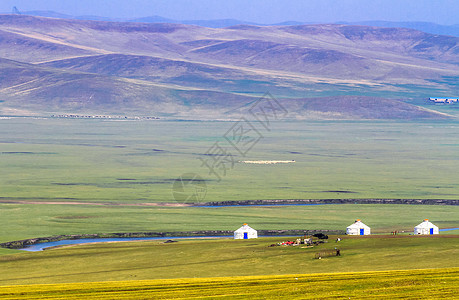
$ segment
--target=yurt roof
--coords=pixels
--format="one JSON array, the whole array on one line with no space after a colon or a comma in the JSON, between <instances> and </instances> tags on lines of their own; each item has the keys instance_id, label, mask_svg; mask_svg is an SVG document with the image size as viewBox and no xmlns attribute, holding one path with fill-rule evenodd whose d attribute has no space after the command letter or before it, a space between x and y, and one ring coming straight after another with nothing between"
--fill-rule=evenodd
<instances>
[{"instance_id":1,"label":"yurt roof","mask_svg":"<svg viewBox=\"0 0 459 300\"><path fill-rule=\"evenodd\" d=\"M347 228L358 228L365 227L363 228L368 228L370 227L366 225L359 219L357 219L354 223L348 226Z\"/></svg>"},{"instance_id":2,"label":"yurt roof","mask_svg":"<svg viewBox=\"0 0 459 300\"><path fill-rule=\"evenodd\" d=\"M238 229L235 231L249 231L251 230L256 231L256 230L252 228L248 225L245 223L244 222L243 226L242 226Z\"/></svg>"},{"instance_id":3,"label":"yurt roof","mask_svg":"<svg viewBox=\"0 0 459 300\"><path fill-rule=\"evenodd\" d=\"M425 220L416 226L414 227L417 228L427 228L438 227L432 223L427 219L423 219Z\"/></svg>"}]
</instances>

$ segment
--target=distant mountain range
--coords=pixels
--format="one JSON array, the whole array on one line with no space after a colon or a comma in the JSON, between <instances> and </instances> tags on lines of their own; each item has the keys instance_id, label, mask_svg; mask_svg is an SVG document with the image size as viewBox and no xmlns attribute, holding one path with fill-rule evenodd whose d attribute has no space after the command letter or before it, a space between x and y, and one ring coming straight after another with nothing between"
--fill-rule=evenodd
<instances>
[{"instance_id":1,"label":"distant mountain range","mask_svg":"<svg viewBox=\"0 0 459 300\"><path fill-rule=\"evenodd\" d=\"M405 28L385 28L341 24L276 26L239 25L222 28L213 28L182 24L92 21L19 15L0 15L0 114L38 114L87 113L156 116L199 119L236 118L268 90L284 105L291 118L334 119L446 118L443 114L398 100L423 101L427 96L459 95L459 37L436 35Z\"/></svg>"},{"instance_id":2,"label":"distant mountain range","mask_svg":"<svg viewBox=\"0 0 459 300\"><path fill-rule=\"evenodd\" d=\"M66 19L103 21L122 22L134 22L157 23L168 23L179 24L194 25L212 28L222 28L239 25L273 26L309 25L315 23L309 22L287 21L281 23L263 24L232 19L200 20L177 20L166 18L159 16L151 16L131 19L129 18L110 18L98 16L75 16L59 13L52 11L27 11L22 14L26 15L46 17ZM414 29L433 34L459 36L459 24L451 25L443 25L427 22L394 22L373 20L375 21L345 22L335 22L332 24L357 25L374 26L378 27L397 28L407 28Z\"/></svg>"}]
</instances>

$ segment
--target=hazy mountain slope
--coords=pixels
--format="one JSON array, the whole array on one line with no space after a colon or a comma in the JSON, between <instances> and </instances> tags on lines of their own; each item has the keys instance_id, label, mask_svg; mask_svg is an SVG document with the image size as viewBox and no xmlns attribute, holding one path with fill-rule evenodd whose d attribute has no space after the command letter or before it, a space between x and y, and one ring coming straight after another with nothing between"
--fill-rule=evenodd
<instances>
[{"instance_id":1,"label":"hazy mountain slope","mask_svg":"<svg viewBox=\"0 0 459 300\"><path fill-rule=\"evenodd\" d=\"M215 91L229 92L242 90L263 93L270 89L273 92L286 93L290 93L294 92L299 95L306 90L300 81L284 78L274 78L268 75L262 75L255 72L241 70L233 67L222 67L210 64L189 62L187 61L166 59L148 56L116 54L109 54L107 55L98 55L59 60L41 64L38 65L61 69L85 72L111 76L140 79L163 84L179 85L183 87L205 89ZM288 81L289 87L283 87Z\"/></svg>"},{"instance_id":2,"label":"hazy mountain slope","mask_svg":"<svg viewBox=\"0 0 459 300\"><path fill-rule=\"evenodd\" d=\"M432 85L428 80L437 80L443 76L456 76L459 72L458 66L447 62L457 60L457 39L445 41L449 48L443 51L440 45L428 40L426 34L411 30L390 30L370 28L359 26L318 25L273 27L239 26L226 29L213 29L173 24L144 24L99 22L49 19L28 17L2 16L0 20L0 29L4 27L25 34L32 31L36 39L47 39L100 53L120 53L151 56L179 60L208 63L231 68L237 66L250 68L252 72L265 73L258 70L285 71L291 74L272 74L276 77L288 75L303 83L313 83L318 80L333 83L335 79L345 79L351 82L355 80L373 80L376 85L407 83L422 85ZM30 55L29 62L36 57L33 51L28 51L26 46L24 50L16 52ZM439 61L431 61L432 57Z\"/></svg>"},{"instance_id":3,"label":"hazy mountain slope","mask_svg":"<svg viewBox=\"0 0 459 300\"><path fill-rule=\"evenodd\" d=\"M383 98L412 98L456 94L459 86L459 38L431 35L414 30L360 26L330 25L277 26L269 27L242 25L219 29L177 24L126 23L55 19L26 16L0 15L0 55L1 89L4 102L0 103L0 109L31 108L39 112L80 112L131 113L202 117L224 117L224 112L233 111L268 90L288 106L292 106L300 118L309 115L311 110L317 115L327 113L338 118L424 118L425 111L417 111L416 107L405 107L380 99L380 105L364 105L364 100L357 101L353 98L339 98L341 102L325 101L321 111L311 104L296 106L306 100L291 101L286 99L349 94L356 95L377 95ZM430 111L432 117L443 117ZM326 110L337 102L334 109ZM357 112L353 115L346 107Z\"/></svg>"},{"instance_id":4,"label":"hazy mountain slope","mask_svg":"<svg viewBox=\"0 0 459 300\"><path fill-rule=\"evenodd\" d=\"M120 106L123 97L128 93L133 102L138 97L137 93L145 94L144 90L149 87L142 86L136 89L136 85L125 81L121 79L110 78L94 74L74 73L44 68L22 63L13 62L2 59L0 60L1 88L2 97L5 99L3 105L10 107L16 106L25 109L35 110L36 109L43 109L43 104L46 103L46 107L49 111L74 110L80 111L85 109L94 110L102 109L110 110L115 109Z\"/></svg>"},{"instance_id":5,"label":"hazy mountain slope","mask_svg":"<svg viewBox=\"0 0 459 300\"><path fill-rule=\"evenodd\" d=\"M324 25L303 25L299 26L289 26L281 28L285 31L296 35L313 37L318 40L325 40L328 38L330 45L337 41L339 45L344 45L352 50L358 50L362 51L367 50L376 51L383 55L381 52L394 55L407 56L407 58L411 56L419 57L424 60L435 60L441 62L458 62L459 46L459 38L455 37L431 35L420 31L403 28L385 28L362 26Z\"/></svg>"},{"instance_id":6,"label":"hazy mountain slope","mask_svg":"<svg viewBox=\"0 0 459 300\"><path fill-rule=\"evenodd\" d=\"M347 119L415 119L419 118L426 119L430 119L449 118L446 114L442 115L437 112L395 100L381 98L356 96L342 96L340 97L329 97L302 99L286 100L285 104L297 118L312 118ZM295 112L303 112L298 114Z\"/></svg>"},{"instance_id":7,"label":"hazy mountain slope","mask_svg":"<svg viewBox=\"0 0 459 300\"><path fill-rule=\"evenodd\" d=\"M63 14L51 11L27 11L21 13L25 15L47 17L66 19L85 20L108 21L121 21L134 22L157 23L173 23L195 25L213 28L222 28L231 26L242 25L272 26L295 25L303 25L312 24L311 22L287 21L281 23L271 24L262 24L244 21L242 20L226 19L204 20L175 20L158 16L150 16L132 19L111 19L106 17L96 16L75 16ZM409 28L433 34L444 35L450 35L459 37L459 24L451 25L443 25L427 22L397 22L373 20L368 21L348 22L336 22L336 24L353 25L360 25L382 27Z\"/></svg>"},{"instance_id":8,"label":"hazy mountain slope","mask_svg":"<svg viewBox=\"0 0 459 300\"><path fill-rule=\"evenodd\" d=\"M101 54L117 53L136 54L142 55L146 54L164 57L182 57L187 48L179 44L182 41L193 40L193 36L200 36L204 34L210 34L211 29L189 25L171 24L123 23L59 19L9 15L0 15L0 30L6 30L29 37L58 44L63 44L78 48L88 49Z\"/></svg>"},{"instance_id":9,"label":"hazy mountain slope","mask_svg":"<svg viewBox=\"0 0 459 300\"><path fill-rule=\"evenodd\" d=\"M305 47L254 40L237 40L199 48L192 51L203 57L214 59L223 59L231 64L243 66L251 66L264 69L275 70L279 70L305 74L328 76L332 78L349 78L351 74L353 79L369 79L380 78L392 70L393 66L387 64L383 62L356 55L334 50ZM410 66L405 66L406 72L410 72ZM417 69L416 72L411 71L412 75L419 74ZM361 71L355 74L355 70Z\"/></svg>"},{"instance_id":10,"label":"hazy mountain slope","mask_svg":"<svg viewBox=\"0 0 459 300\"><path fill-rule=\"evenodd\" d=\"M451 25L443 25L427 22L401 22L379 21L362 21L360 22L340 22L340 24L347 24L371 26L384 27L389 28L387 27L402 28L409 28L429 33L433 34L442 35L449 35L459 37L459 24Z\"/></svg>"},{"instance_id":11,"label":"hazy mountain slope","mask_svg":"<svg viewBox=\"0 0 459 300\"><path fill-rule=\"evenodd\" d=\"M237 108L254 99L240 95L200 90L198 89L192 90L179 86L154 84L147 81L105 76L89 73L66 71L7 60L0 58L0 91L2 96L0 108L0 112L19 110L33 115L38 111L46 111L50 113L85 113L108 114L132 114L181 117L196 113L202 114L209 118L222 116L227 110Z\"/></svg>"},{"instance_id":12,"label":"hazy mountain slope","mask_svg":"<svg viewBox=\"0 0 459 300\"><path fill-rule=\"evenodd\" d=\"M79 56L93 54L93 51L77 48L40 39L37 39L22 35L1 30L0 31L0 57L10 59L27 62L47 61L48 60Z\"/></svg>"},{"instance_id":13,"label":"hazy mountain slope","mask_svg":"<svg viewBox=\"0 0 459 300\"><path fill-rule=\"evenodd\" d=\"M222 118L239 118L257 98L213 91L193 90L178 87L155 85L145 81L103 76L89 73L62 71L57 69L34 66L29 64L0 59L0 90L5 100L0 104L1 113L19 113L33 115L38 111L42 111L44 102L49 113L110 114L133 115L146 115L209 119ZM331 98L297 99L284 99L281 104L290 112L287 118L302 119L306 118L319 119L381 119L446 118L443 114L423 109L400 101L365 97L333 97ZM8 73L18 74L14 77L4 76Z\"/></svg>"},{"instance_id":14,"label":"hazy mountain slope","mask_svg":"<svg viewBox=\"0 0 459 300\"><path fill-rule=\"evenodd\" d=\"M190 76L194 75L198 75L210 77L225 77L234 76L238 73L242 77L246 73L234 69L226 68L200 63L196 63L178 60L165 59L156 57L147 56L116 54L110 54L108 55L90 56L52 61L47 63L40 64L40 65L69 70L75 70L92 73L133 78L165 78L182 76L186 75Z\"/></svg>"},{"instance_id":15,"label":"hazy mountain slope","mask_svg":"<svg viewBox=\"0 0 459 300\"><path fill-rule=\"evenodd\" d=\"M7 29L16 33L33 34L38 38L63 42L76 46L93 48L108 52L147 54L169 58L197 58L189 53L203 53L200 47L189 43L199 40L213 39L213 44L205 46L209 49L205 53L214 52L213 47L219 50L227 48L226 53L243 56L256 51L262 51L279 45L292 47L292 51L302 48L339 51L348 54L371 58L371 54L380 58L385 56L419 62L410 56L419 54L426 65L432 59L442 62L458 61L459 51L459 38L443 36L435 36L409 29L382 28L359 26L329 25L278 26L274 27L244 26L237 26L224 29L215 29L177 24L167 24L123 23L67 20L21 16L0 16L0 29ZM200 55L199 58L202 62L210 59L206 55Z\"/></svg>"}]
</instances>

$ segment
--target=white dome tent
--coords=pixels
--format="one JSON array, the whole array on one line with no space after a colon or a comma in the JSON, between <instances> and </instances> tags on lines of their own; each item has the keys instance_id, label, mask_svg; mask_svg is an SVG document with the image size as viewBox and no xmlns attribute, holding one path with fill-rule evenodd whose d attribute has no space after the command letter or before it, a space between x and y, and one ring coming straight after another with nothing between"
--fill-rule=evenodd
<instances>
[{"instance_id":1,"label":"white dome tent","mask_svg":"<svg viewBox=\"0 0 459 300\"><path fill-rule=\"evenodd\" d=\"M234 239L247 239L258 238L258 236L257 231L249 226L245 223L244 222L243 226L238 229L234 232Z\"/></svg>"},{"instance_id":2,"label":"white dome tent","mask_svg":"<svg viewBox=\"0 0 459 300\"><path fill-rule=\"evenodd\" d=\"M428 219L424 219L424 221L418 225L414 227L414 234L417 235L428 235L439 234L439 228L435 225L431 223Z\"/></svg>"},{"instance_id":3,"label":"white dome tent","mask_svg":"<svg viewBox=\"0 0 459 300\"><path fill-rule=\"evenodd\" d=\"M370 227L361 222L360 218L359 220L358 218L354 223L347 227L346 234L349 235L370 235Z\"/></svg>"}]
</instances>

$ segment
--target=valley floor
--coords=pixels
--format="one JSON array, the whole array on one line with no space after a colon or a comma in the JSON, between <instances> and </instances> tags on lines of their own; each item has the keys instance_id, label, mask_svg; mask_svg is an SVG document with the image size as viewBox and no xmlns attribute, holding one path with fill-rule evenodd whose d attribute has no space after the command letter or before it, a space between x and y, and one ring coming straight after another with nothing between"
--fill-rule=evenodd
<instances>
[{"instance_id":1,"label":"valley floor","mask_svg":"<svg viewBox=\"0 0 459 300\"><path fill-rule=\"evenodd\" d=\"M459 186L454 175L459 167L458 121L302 121L273 123L271 132L263 131L263 136L243 157L225 138L235 122L136 121L132 120L123 122L103 120L13 118L0 120L0 169L1 201L29 202L122 204L165 203L189 204L193 202L210 202L282 199L432 199L459 200ZM234 157L234 164L228 163L217 171L221 180L204 165L216 142ZM243 163L238 161L292 161L296 163L261 164ZM187 176L201 176L201 185L191 185ZM180 178L185 190L181 194L175 185ZM188 197L196 192L195 187L202 191L197 198Z\"/></svg>"},{"instance_id":2,"label":"valley floor","mask_svg":"<svg viewBox=\"0 0 459 300\"><path fill-rule=\"evenodd\" d=\"M178 240L174 243L166 243L159 241L125 242L89 244L47 250L39 252L16 252L0 256L0 285L23 284L50 284L82 282L193 278L300 274L386 271L393 270L422 269L454 267L459 268L459 236L450 234L431 236L379 236L361 237L341 236L341 242L335 242L337 236L331 236L327 241L312 248L300 246L269 246L283 241L294 240L294 237L274 237L245 240L217 239ZM332 250L336 248L340 249L341 255L319 259L315 258L316 253L325 250Z\"/></svg>"},{"instance_id":3,"label":"valley floor","mask_svg":"<svg viewBox=\"0 0 459 300\"><path fill-rule=\"evenodd\" d=\"M427 217L441 228L458 227L459 206L351 204L305 206L215 207L188 207L193 201L176 200L174 183L185 174L199 174L205 179L206 193L199 202L268 199L432 199L459 200L459 187L455 175L459 166L458 122L452 121L398 122L387 121L291 122L277 123L243 159L251 161L296 160L287 164L252 164L236 163L219 182L199 160L208 157L209 148L224 137L233 124L228 122L111 122L102 120L13 119L0 121L1 146L0 159L2 196L0 206L0 242L67 234L156 231L235 230L244 222L259 230L292 229L309 230L343 230L358 217L372 228L372 233L387 234L394 230L405 231L402 237L345 238L336 244L335 236L316 248L286 247L267 247L288 238L263 238L248 241L222 240L191 240L168 243L155 241L84 245L30 253L0 248L0 298L140 298L204 297L239 298L280 298L284 297L323 298L453 298L458 294L459 239L452 230L433 237L408 236L415 226ZM342 256L318 260L313 258L318 250L340 248ZM164 202L175 204L172 208L157 205Z\"/></svg>"}]
</instances>

